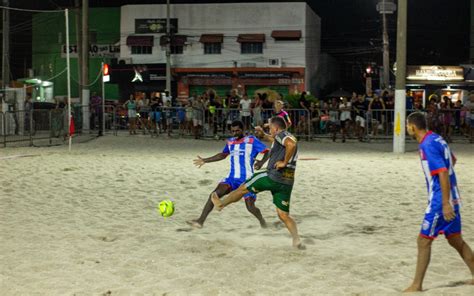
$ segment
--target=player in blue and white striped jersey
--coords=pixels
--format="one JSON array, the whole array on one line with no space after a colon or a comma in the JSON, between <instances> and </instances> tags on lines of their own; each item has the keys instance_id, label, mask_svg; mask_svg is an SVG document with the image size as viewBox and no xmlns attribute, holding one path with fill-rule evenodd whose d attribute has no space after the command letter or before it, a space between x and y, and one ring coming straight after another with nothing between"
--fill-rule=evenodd
<instances>
[{"instance_id":1,"label":"player in blue and white striped jersey","mask_svg":"<svg viewBox=\"0 0 474 296\"><path fill-rule=\"evenodd\" d=\"M428 204L417 241L418 249L417 265L415 275L413 282L404 292L411 292L422 291L422 285L425 274L430 261L431 253L431 246L434 239L440 234L444 234L449 243L460 255L470 270L472 278L468 284L474 284L474 256L472 250L464 240L461 233L462 228L460 210L460 196L454 168L456 160L445 140L440 136L427 130L426 117L421 113L418 112L410 114L407 119L407 128L408 134L418 141L420 150L420 156L423 170L425 174L428 191Z\"/></svg>"},{"instance_id":2,"label":"player in blue and white striped jersey","mask_svg":"<svg viewBox=\"0 0 474 296\"><path fill-rule=\"evenodd\" d=\"M231 166L229 174L221 180L216 188L210 195L208 200L199 218L194 220L187 221L187 223L197 228L202 228L207 217L214 207L210 197L214 192L220 197L225 195L236 189L249 178L253 175L254 167L259 170L268 156L268 148L259 140L253 136L245 136L243 124L241 121L234 121L231 125L231 132L234 136L228 139L222 152L208 158L202 158L199 156L194 160L194 164L199 167L207 163L220 161L226 158L230 155L230 164ZM244 196L247 210L255 216L259 220L261 227L266 227L266 223L259 209L255 206L256 194L250 193ZM266 154L261 161L254 160L260 153Z\"/></svg>"}]
</instances>

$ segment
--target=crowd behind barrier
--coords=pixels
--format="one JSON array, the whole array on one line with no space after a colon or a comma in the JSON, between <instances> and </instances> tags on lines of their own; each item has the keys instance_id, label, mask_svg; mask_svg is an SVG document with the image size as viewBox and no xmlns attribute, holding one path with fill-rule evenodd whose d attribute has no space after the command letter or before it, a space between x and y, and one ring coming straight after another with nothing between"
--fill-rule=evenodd
<instances>
[{"instance_id":1,"label":"crowd behind barrier","mask_svg":"<svg viewBox=\"0 0 474 296\"><path fill-rule=\"evenodd\" d=\"M291 108L279 99L265 105L257 100L242 99L231 107L227 107L222 104L214 104L199 97L195 99L180 102L177 106L172 106L170 101L153 100L149 102L137 101L132 97L124 103L105 105L105 117L102 116L102 105L90 106L90 130L83 131L83 114L84 106L76 105L72 107L72 116L76 135L91 134L101 135L105 133L116 135L126 132L131 135L144 134L156 137L162 135L172 137L213 138L218 139L230 136L230 124L235 120L241 120L244 124L245 131L251 133L255 126L264 126L272 116L284 116L291 132L300 139L307 140L318 138L328 138L334 141L344 141L351 139L369 142L376 139L389 139L393 138L394 122L393 98L386 100L376 96L369 100L361 95L352 98L334 99L327 101L300 103L301 108ZM69 135L69 125L67 108L64 104L52 109L30 109L0 113L0 142L6 147L7 143L24 142L34 146L34 141L45 140L50 143L65 142ZM443 104L432 99L424 109L417 105L407 111L407 116L413 112L424 112L430 129L440 134L449 141L474 141L474 103L463 105L458 102L451 104L446 99ZM105 132L101 119L105 118Z\"/></svg>"}]
</instances>

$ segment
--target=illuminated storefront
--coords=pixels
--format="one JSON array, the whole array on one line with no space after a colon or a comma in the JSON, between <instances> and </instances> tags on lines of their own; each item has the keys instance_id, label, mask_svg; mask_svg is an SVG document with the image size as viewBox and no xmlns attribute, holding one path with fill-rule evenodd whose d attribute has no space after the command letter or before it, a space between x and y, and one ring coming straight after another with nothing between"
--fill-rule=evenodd
<instances>
[{"instance_id":1,"label":"illuminated storefront","mask_svg":"<svg viewBox=\"0 0 474 296\"><path fill-rule=\"evenodd\" d=\"M453 103L460 100L464 103L468 96L469 89L472 89L473 84L465 79L465 68L458 66L407 66L407 89L413 99L414 105L418 103L425 107L427 103L431 98L436 97L440 99L446 96L450 98Z\"/></svg>"}]
</instances>

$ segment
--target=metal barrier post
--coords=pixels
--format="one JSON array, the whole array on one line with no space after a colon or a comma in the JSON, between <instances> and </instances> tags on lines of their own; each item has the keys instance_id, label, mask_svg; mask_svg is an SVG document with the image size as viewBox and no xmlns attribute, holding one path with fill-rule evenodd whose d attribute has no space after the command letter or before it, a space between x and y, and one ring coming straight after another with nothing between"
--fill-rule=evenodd
<instances>
[{"instance_id":1,"label":"metal barrier post","mask_svg":"<svg viewBox=\"0 0 474 296\"><path fill-rule=\"evenodd\" d=\"M52 142L52 135L53 137L52 132L53 134L52 125L52 110L54 109L50 110L49 111L49 139L49 143L51 146Z\"/></svg>"},{"instance_id":2,"label":"metal barrier post","mask_svg":"<svg viewBox=\"0 0 474 296\"><path fill-rule=\"evenodd\" d=\"M370 126L371 128L372 126L372 120L373 116L372 112L374 112L371 110L366 112L366 134L367 142L369 142L370 143L372 139L371 136Z\"/></svg>"},{"instance_id":3,"label":"metal barrier post","mask_svg":"<svg viewBox=\"0 0 474 296\"><path fill-rule=\"evenodd\" d=\"M33 146L33 110L29 110L28 113L29 111L29 146Z\"/></svg>"},{"instance_id":4,"label":"metal barrier post","mask_svg":"<svg viewBox=\"0 0 474 296\"><path fill-rule=\"evenodd\" d=\"M116 111L117 113L117 109L114 106L113 113L113 119L114 135L116 136L118 135L118 131L117 116Z\"/></svg>"},{"instance_id":5,"label":"metal barrier post","mask_svg":"<svg viewBox=\"0 0 474 296\"><path fill-rule=\"evenodd\" d=\"M6 139L6 120L5 113L3 112L1 113L0 113L2 116L2 128L4 144L4 147L6 147L7 140Z\"/></svg>"}]
</instances>

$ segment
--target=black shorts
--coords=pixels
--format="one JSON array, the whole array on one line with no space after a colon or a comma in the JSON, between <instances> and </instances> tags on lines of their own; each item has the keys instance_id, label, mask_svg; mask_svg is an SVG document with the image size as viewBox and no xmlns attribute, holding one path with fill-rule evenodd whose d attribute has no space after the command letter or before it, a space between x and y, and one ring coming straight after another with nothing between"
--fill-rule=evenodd
<instances>
[{"instance_id":1,"label":"black shorts","mask_svg":"<svg viewBox=\"0 0 474 296\"><path fill-rule=\"evenodd\" d=\"M148 116L149 112L139 112L141 120L142 119L148 119Z\"/></svg>"},{"instance_id":2,"label":"black shorts","mask_svg":"<svg viewBox=\"0 0 474 296\"><path fill-rule=\"evenodd\" d=\"M242 116L241 119L245 127L246 125L247 127L250 126L251 120L251 116Z\"/></svg>"},{"instance_id":3,"label":"black shorts","mask_svg":"<svg viewBox=\"0 0 474 296\"><path fill-rule=\"evenodd\" d=\"M345 119L347 120L341 121L341 128L346 129L344 128L349 127L351 120L349 119Z\"/></svg>"}]
</instances>

